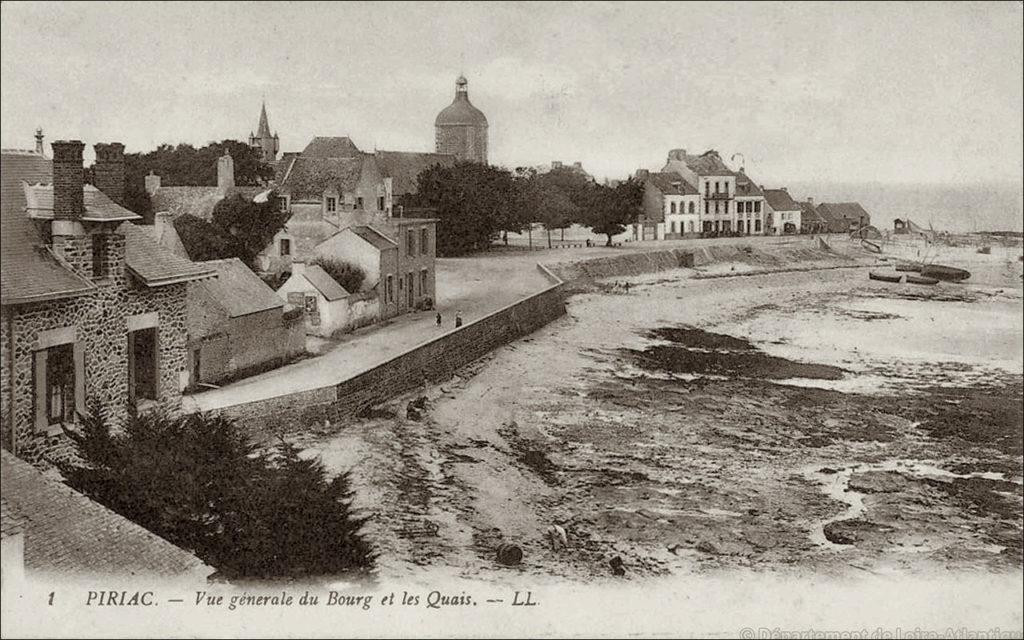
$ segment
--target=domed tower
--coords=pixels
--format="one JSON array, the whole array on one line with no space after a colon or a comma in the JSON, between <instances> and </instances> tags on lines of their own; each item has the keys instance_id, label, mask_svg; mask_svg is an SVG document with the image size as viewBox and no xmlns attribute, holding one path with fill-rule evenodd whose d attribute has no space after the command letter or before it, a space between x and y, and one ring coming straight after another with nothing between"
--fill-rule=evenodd
<instances>
[{"instance_id":1,"label":"domed tower","mask_svg":"<svg viewBox=\"0 0 1024 640\"><path fill-rule=\"evenodd\" d=\"M455 97L452 103L438 114L435 121L436 141L436 152L453 155L459 160L476 162L486 164L488 151L488 123L484 114L470 103L468 96L468 83L465 77L460 75L456 83Z\"/></svg>"},{"instance_id":2,"label":"domed tower","mask_svg":"<svg viewBox=\"0 0 1024 640\"><path fill-rule=\"evenodd\" d=\"M251 147L260 149L263 162L274 162L279 149L279 139L276 133L272 135L270 131L265 102L262 105L257 134L250 133L249 143Z\"/></svg>"}]
</instances>

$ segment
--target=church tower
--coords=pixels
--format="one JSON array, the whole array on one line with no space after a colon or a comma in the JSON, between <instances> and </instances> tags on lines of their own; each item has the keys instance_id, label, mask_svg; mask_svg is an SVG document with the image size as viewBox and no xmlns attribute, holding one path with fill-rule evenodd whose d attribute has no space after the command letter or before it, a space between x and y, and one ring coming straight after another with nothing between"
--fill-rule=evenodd
<instances>
[{"instance_id":1,"label":"church tower","mask_svg":"<svg viewBox=\"0 0 1024 640\"><path fill-rule=\"evenodd\" d=\"M256 134L250 133L249 142L250 146L261 149L262 161L269 163L274 162L279 151L279 139L276 132L272 135L269 126L265 103L265 100L262 105L258 128Z\"/></svg>"},{"instance_id":2,"label":"church tower","mask_svg":"<svg viewBox=\"0 0 1024 640\"><path fill-rule=\"evenodd\" d=\"M439 113L435 120L436 148L437 153L454 155L459 160L487 164L488 146L488 121L482 112L470 103L468 96L468 82L465 77L460 75L456 82L456 89L454 101Z\"/></svg>"}]
</instances>

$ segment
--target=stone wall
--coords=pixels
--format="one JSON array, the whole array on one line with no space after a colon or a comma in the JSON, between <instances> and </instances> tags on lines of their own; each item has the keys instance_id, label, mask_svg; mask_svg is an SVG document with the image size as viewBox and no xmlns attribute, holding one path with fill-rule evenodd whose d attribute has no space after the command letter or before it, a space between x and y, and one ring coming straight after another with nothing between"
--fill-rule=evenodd
<instances>
[{"instance_id":1,"label":"stone wall","mask_svg":"<svg viewBox=\"0 0 1024 640\"><path fill-rule=\"evenodd\" d=\"M560 263L549 265L550 270L566 281L585 279L597 279L620 276L628 276L694 266L694 251L687 249L670 249L666 250L642 253L624 253L617 255L590 259L576 262Z\"/></svg>"},{"instance_id":2,"label":"stone wall","mask_svg":"<svg viewBox=\"0 0 1024 640\"><path fill-rule=\"evenodd\" d=\"M449 379L458 369L496 349L536 330L565 314L565 291L560 283L545 290L425 343L336 385L311 390L220 409L220 413L238 421L257 439L268 439L278 434L307 429L314 423L337 422L428 383L437 383Z\"/></svg>"},{"instance_id":3,"label":"stone wall","mask_svg":"<svg viewBox=\"0 0 1024 640\"><path fill-rule=\"evenodd\" d=\"M10 371L9 391L5 388L4 404L10 412L4 423L4 446L30 462L62 456L69 450L69 444L63 434L36 429L33 381L33 352L39 349L39 333L49 330L73 328L75 340L83 345L85 395L86 409L98 404L103 417L113 425L122 424L128 414L128 355L127 320L130 315L157 313L159 325L158 335L159 365L158 395L161 402L173 410L180 408L182 374L186 369L186 284L177 284L151 289L129 283L126 276L118 275L100 283L96 292L82 297L4 308L4 369Z\"/></svg>"}]
</instances>

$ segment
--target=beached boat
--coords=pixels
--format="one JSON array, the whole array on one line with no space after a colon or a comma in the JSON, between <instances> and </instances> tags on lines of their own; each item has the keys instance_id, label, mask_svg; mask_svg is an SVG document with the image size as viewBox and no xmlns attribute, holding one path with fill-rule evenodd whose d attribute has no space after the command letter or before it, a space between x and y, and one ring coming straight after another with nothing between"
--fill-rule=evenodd
<instances>
[{"instance_id":1,"label":"beached boat","mask_svg":"<svg viewBox=\"0 0 1024 640\"><path fill-rule=\"evenodd\" d=\"M863 248L868 251L875 253L881 253L882 249L880 245L865 239L862 239L861 242Z\"/></svg>"},{"instance_id":2,"label":"beached boat","mask_svg":"<svg viewBox=\"0 0 1024 640\"><path fill-rule=\"evenodd\" d=\"M901 274L885 274L873 272L869 272L869 277L871 280L875 280L894 283L899 283L903 277Z\"/></svg>"},{"instance_id":3,"label":"beached boat","mask_svg":"<svg viewBox=\"0 0 1024 640\"><path fill-rule=\"evenodd\" d=\"M899 272L920 272L924 265L920 263L901 263L896 265L895 270Z\"/></svg>"},{"instance_id":4,"label":"beached boat","mask_svg":"<svg viewBox=\"0 0 1024 640\"><path fill-rule=\"evenodd\" d=\"M935 264L927 265L921 270L921 276L933 278L946 281L959 281L967 279L971 276L970 272L963 269Z\"/></svg>"},{"instance_id":5,"label":"beached boat","mask_svg":"<svg viewBox=\"0 0 1024 640\"><path fill-rule=\"evenodd\" d=\"M906 282L910 284L929 285L933 285L938 284L939 280L935 278L909 275L906 278Z\"/></svg>"}]
</instances>

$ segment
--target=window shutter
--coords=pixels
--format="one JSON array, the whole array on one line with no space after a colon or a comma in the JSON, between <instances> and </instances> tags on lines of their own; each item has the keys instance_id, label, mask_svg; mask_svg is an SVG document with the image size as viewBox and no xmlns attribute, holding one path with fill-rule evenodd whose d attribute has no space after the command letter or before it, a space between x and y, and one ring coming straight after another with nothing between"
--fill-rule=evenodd
<instances>
[{"instance_id":1,"label":"window shutter","mask_svg":"<svg viewBox=\"0 0 1024 640\"><path fill-rule=\"evenodd\" d=\"M48 429L46 362L47 350L38 350L33 352L34 379L35 423L36 430L44 430Z\"/></svg>"},{"instance_id":2,"label":"window shutter","mask_svg":"<svg viewBox=\"0 0 1024 640\"><path fill-rule=\"evenodd\" d=\"M73 346L74 372L74 380L75 408L78 413L83 415L87 413L85 398L85 365L84 346L82 342L75 342Z\"/></svg>"}]
</instances>

